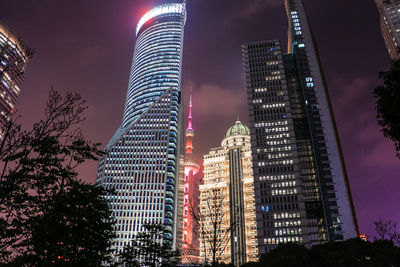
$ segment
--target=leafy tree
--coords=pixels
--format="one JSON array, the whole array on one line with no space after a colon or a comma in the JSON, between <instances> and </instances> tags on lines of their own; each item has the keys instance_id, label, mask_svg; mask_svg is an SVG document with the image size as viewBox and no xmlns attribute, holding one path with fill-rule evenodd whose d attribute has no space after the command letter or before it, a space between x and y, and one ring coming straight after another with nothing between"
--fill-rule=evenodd
<instances>
[{"instance_id":1,"label":"leafy tree","mask_svg":"<svg viewBox=\"0 0 400 267\"><path fill-rule=\"evenodd\" d=\"M305 248L304 246L293 243L288 243L286 244L282 244L277 246L277 248L273 250L266 254L262 255L260 262L261 264L265 264L265 266L269 266L273 267L277 266L282 267L288 266L286 267L303 267L310 266L311 261L310 256L310 251Z\"/></svg>"},{"instance_id":2,"label":"leafy tree","mask_svg":"<svg viewBox=\"0 0 400 267\"><path fill-rule=\"evenodd\" d=\"M104 196L106 192L103 188L85 183L78 179L77 167L87 160L95 160L103 153L98 150L99 144L91 143L84 138L78 126L84 119L82 115L86 108L84 100L77 94L68 93L65 97L51 89L46 106L44 119L34 124L32 130L23 131L18 123L11 121L6 134L0 145L1 174L0 179L0 261L16 266L48 266L52 264L85 264L89 266L96 266L108 258L110 245L114 236L113 225L110 219L111 214Z\"/></svg>"},{"instance_id":3,"label":"leafy tree","mask_svg":"<svg viewBox=\"0 0 400 267\"><path fill-rule=\"evenodd\" d=\"M138 233L133 239L131 245L125 247L119 256L122 266L132 267L140 266L159 267L157 266L168 267L177 266L180 262L180 252L172 249L172 244L168 241L164 240L166 230L163 225L149 224L145 224L144 227L146 231Z\"/></svg>"},{"instance_id":4,"label":"leafy tree","mask_svg":"<svg viewBox=\"0 0 400 267\"><path fill-rule=\"evenodd\" d=\"M382 131L385 137L391 139L394 143L398 158L400 155L400 60L396 60L391 63L391 67L389 71L385 72L380 72L379 76L383 81L383 85L377 86L374 90L374 96L376 100L375 107L377 111L378 124L382 127Z\"/></svg>"}]
</instances>

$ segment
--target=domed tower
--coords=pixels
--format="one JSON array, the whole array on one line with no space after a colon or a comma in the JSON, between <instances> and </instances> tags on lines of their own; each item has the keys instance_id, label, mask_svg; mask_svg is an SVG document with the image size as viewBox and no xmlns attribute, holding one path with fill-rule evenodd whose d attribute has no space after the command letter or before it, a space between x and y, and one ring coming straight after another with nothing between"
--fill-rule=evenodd
<instances>
[{"instance_id":1,"label":"domed tower","mask_svg":"<svg viewBox=\"0 0 400 267\"><path fill-rule=\"evenodd\" d=\"M196 217L199 212L199 186L202 182L203 173L202 172L202 161L201 157L193 152L193 142L194 132L192 124L192 95L190 95L190 99L188 121L188 126L185 133L186 138L185 143L184 171L185 175L184 182L183 216L182 229L182 264L199 264L199 243L198 224Z\"/></svg>"},{"instance_id":2,"label":"domed tower","mask_svg":"<svg viewBox=\"0 0 400 267\"><path fill-rule=\"evenodd\" d=\"M221 147L211 149L210 153L204 156L204 184L200 186L201 228L211 233L205 233L201 238L201 259L205 257L211 260L213 247L222 247L226 248L218 260L227 263L231 263L236 266L240 266L246 262L257 261L258 257L258 252L256 238L255 204L254 195L254 184L252 168L251 148L250 141L250 132L249 128L238 120L227 131L224 138L221 143ZM218 230L217 245L212 244L214 237L212 232Z\"/></svg>"}]
</instances>

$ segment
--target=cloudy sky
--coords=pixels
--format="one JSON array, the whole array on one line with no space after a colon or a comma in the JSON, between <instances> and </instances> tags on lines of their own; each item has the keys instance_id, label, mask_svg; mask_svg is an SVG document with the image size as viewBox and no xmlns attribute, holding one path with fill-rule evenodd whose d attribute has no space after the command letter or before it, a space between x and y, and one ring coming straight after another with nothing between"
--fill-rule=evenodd
<instances>
[{"instance_id":1,"label":"cloudy sky","mask_svg":"<svg viewBox=\"0 0 400 267\"><path fill-rule=\"evenodd\" d=\"M23 124L28 127L42 116L44 103L51 85L63 92L67 91L78 92L88 101L87 119L82 126L88 138L106 144L121 123L131 62L135 41L135 28L140 16L152 7L166 1L156 0L0 0L0 20L21 36L37 53L29 64L25 82L17 106ZM338 0L334 1L304 0L320 53L330 92L341 139L361 231L373 235L373 221L381 218L400 221L400 213L397 206L400 200L400 160L396 158L392 144L382 136L376 123L372 90L380 83L377 72L388 69L390 61L379 30L378 14L372 0ZM188 0L188 18L185 30L183 81L182 88L185 93L187 103L189 87L193 88L195 144L198 153L205 154L211 148L219 145L228 127L234 123L237 117L247 123L247 108L241 52L242 43L255 41L279 39L286 48L286 21L283 0ZM83 180L94 182L96 173L97 162L91 162L82 167L80 173Z\"/></svg>"}]
</instances>

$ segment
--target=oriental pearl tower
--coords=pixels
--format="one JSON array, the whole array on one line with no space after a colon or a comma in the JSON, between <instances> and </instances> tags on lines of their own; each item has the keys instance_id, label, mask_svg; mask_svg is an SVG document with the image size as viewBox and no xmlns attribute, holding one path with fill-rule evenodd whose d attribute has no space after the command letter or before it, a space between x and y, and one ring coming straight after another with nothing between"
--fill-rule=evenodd
<instances>
[{"instance_id":1,"label":"oriental pearl tower","mask_svg":"<svg viewBox=\"0 0 400 267\"><path fill-rule=\"evenodd\" d=\"M192 124L192 95L190 94L189 112L188 119L188 126L185 133L186 141L185 146L184 169L185 176L184 181L184 197L182 239L182 264L195 264L199 263L199 242L198 223L196 219L199 212L199 186L202 182L203 175L202 168L202 160L201 156L193 153L193 142L194 132Z\"/></svg>"}]
</instances>

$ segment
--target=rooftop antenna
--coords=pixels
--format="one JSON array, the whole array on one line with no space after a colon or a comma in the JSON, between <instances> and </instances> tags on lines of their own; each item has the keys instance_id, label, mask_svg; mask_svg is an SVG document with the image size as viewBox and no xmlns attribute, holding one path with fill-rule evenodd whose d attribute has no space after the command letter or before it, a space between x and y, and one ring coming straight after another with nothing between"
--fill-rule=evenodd
<instances>
[{"instance_id":1,"label":"rooftop antenna","mask_svg":"<svg viewBox=\"0 0 400 267\"><path fill-rule=\"evenodd\" d=\"M190 106L192 106L192 90L193 86L191 86L190 89Z\"/></svg>"}]
</instances>

